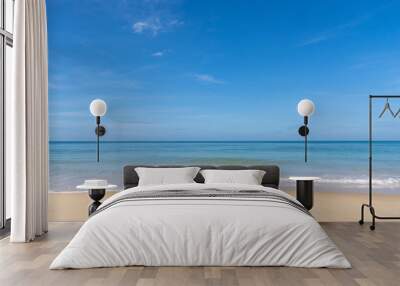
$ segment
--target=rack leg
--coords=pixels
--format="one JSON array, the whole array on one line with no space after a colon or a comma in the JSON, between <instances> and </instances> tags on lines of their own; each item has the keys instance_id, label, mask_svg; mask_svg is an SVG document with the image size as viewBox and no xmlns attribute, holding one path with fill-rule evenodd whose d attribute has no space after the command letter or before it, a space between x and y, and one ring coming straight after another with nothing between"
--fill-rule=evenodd
<instances>
[{"instance_id":1,"label":"rack leg","mask_svg":"<svg viewBox=\"0 0 400 286\"><path fill-rule=\"evenodd\" d=\"M370 212L372 216L372 225L370 226L370 230L375 230L375 221L376 217L374 208L372 206L368 207L370 208Z\"/></svg>"},{"instance_id":2,"label":"rack leg","mask_svg":"<svg viewBox=\"0 0 400 286\"><path fill-rule=\"evenodd\" d=\"M364 208L366 205L367 204L362 204L361 209L361 219L359 220L359 224L362 225L364 224Z\"/></svg>"}]
</instances>

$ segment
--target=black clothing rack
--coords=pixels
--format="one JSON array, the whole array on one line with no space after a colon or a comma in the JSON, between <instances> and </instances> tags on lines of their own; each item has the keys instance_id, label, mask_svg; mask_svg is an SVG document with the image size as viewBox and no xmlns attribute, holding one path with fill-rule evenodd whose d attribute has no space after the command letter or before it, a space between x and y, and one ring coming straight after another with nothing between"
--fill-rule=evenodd
<instances>
[{"instance_id":1,"label":"black clothing rack","mask_svg":"<svg viewBox=\"0 0 400 286\"><path fill-rule=\"evenodd\" d=\"M372 157L373 153L372 147L373 143L372 132L373 128L372 121L372 101L375 99L386 99L395 98L400 99L400 95L369 95L369 200L368 204L364 203L361 207L361 219L358 221L361 226L364 222L364 209L365 207L369 208L372 218L372 223L370 227L371 230L375 230L375 219L388 220L393 220L400 219L400 217L396 217L380 216L377 215L373 206L373 186L372 182L373 170L372 165L373 161Z\"/></svg>"}]
</instances>

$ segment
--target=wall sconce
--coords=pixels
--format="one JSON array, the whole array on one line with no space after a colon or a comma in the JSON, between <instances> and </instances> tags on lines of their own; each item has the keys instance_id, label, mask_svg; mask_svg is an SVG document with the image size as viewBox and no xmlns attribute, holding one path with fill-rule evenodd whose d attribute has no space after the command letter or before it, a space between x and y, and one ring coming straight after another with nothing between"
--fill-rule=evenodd
<instances>
[{"instance_id":1,"label":"wall sconce","mask_svg":"<svg viewBox=\"0 0 400 286\"><path fill-rule=\"evenodd\" d=\"M298 103L297 108L299 114L304 117L304 125L303 125L298 129L298 133L305 138L305 162L307 162L307 137L309 133L308 122L308 117L312 115L315 109L314 103L311 100L307 99L303 99Z\"/></svg>"},{"instance_id":2,"label":"wall sconce","mask_svg":"<svg viewBox=\"0 0 400 286\"><path fill-rule=\"evenodd\" d=\"M100 125L100 117L105 115L107 110L107 107L106 102L100 99L96 99L91 102L90 107L90 111L92 115L96 117L96 122L97 126L95 130L95 134L97 135L97 162L99 162L99 137L105 135L106 131L105 127Z\"/></svg>"}]
</instances>

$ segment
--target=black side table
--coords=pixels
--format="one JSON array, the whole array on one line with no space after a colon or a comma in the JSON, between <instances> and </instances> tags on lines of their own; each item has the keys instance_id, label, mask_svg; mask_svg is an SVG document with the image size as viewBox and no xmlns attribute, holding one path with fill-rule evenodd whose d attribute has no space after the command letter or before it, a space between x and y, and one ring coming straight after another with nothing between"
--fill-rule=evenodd
<instances>
[{"instance_id":1,"label":"black side table","mask_svg":"<svg viewBox=\"0 0 400 286\"><path fill-rule=\"evenodd\" d=\"M313 206L313 183L314 181L320 179L317 177L289 177L290 180L296 181L296 198L307 210L311 210Z\"/></svg>"},{"instance_id":2,"label":"black side table","mask_svg":"<svg viewBox=\"0 0 400 286\"><path fill-rule=\"evenodd\" d=\"M106 189L89 189L88 192L90 198L94 201L88 208L88 212L89 216L94 212L97 210L97 209L101 204L100 200L105 196Z\"/></svg>"},{"instance_id":3,"label":"black side table","mask_svg":"<svg viewBox=\"0 0 400 286\"><path fill-rule=\"evenodd\" d=\"M104 197L107 189L114 189L118 186L108 184L106 180L85 180L85 183L81 185L77 186L77 189L83 189L88 190L88 194L89 196L93 201L93 203L89 205L88 210L89 217L93 212L95 212L97 209L101 204L100 200ZM93 182L97 183L97 185L93 183Z\"/></svg>"}]
</instances>

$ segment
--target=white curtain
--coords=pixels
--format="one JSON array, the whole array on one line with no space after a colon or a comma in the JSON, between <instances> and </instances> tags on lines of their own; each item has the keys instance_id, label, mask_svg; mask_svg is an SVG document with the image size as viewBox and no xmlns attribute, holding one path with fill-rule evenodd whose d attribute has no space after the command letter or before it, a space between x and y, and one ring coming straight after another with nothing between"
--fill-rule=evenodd
<instances>
[{"instance_id":1,"label":"white curtain","mask_svg":"<svg viewBox=\"0 0 400 286\"><path fill-rule=\"evenodd\" d=\"M48 67L47 36L46 4L44 0L16 0L15 4L14 35L14 53L13 92L8 104L9 108L6 112L6 179L11 190L11 231L10 242L28 242L47 231L48 159Z\"/></svg>"}]
</instances>

